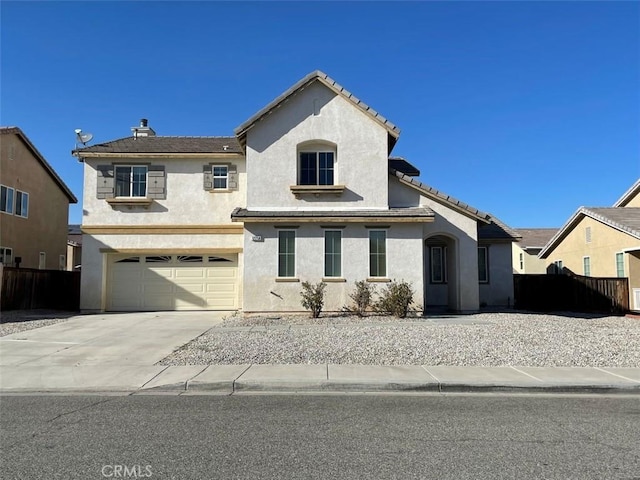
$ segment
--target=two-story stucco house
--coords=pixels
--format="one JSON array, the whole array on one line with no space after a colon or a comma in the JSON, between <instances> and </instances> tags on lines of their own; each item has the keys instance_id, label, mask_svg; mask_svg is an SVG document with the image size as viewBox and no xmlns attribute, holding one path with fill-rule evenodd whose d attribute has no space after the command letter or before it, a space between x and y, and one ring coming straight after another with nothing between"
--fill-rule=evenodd
<instances>
[{"instance_id":1,"label":"two-story stucco house","mask_svg":"<svg viewBox=\"0 0 640 480\"><path fill-rule=\"evenodd\" d=\"M233 137L158 137L144 119L129 137L73 151L85 163L81 309L86 311L199 309L242 310L246 312L300 311L301 281L328 283L325 311L338 311L347 305L356 281L365 280L382 286L393 279L410 281L416 292L416 311L439 306L457 311L476 311L480 305L509 305L513 297L511 244L518 236L499 220L416 180L419 173L407 160L390 156L400 134L398 128L318 70L305 77L236 129Z\"/></svg>"},{"instance_id":2,"label":"two-story stucco house","mask_svg":"<svg viewBox=\"0 0 640 480\"><path fill-rule=\"evenodd\" d=\"M67 232L69 205L77 202L76 197L20 128L16 127L0 127L0 261L4 266L40 269L66 269Z\"/></svg>"}]
</instances>

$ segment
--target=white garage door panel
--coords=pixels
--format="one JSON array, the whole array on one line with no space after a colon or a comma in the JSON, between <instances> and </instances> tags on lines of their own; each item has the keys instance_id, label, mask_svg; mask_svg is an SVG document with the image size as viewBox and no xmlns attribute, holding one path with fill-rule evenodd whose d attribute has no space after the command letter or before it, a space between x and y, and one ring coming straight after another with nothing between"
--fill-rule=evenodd
<instances>
[{"instance_id":1,"label":"white garage door panel","mask_svg":"<svg viewBox=\"0 0 640 480\"><path fill-rule=\"evenodd\" d=\"M238 297L239 293L237 260L235 255L224 258L210 256L196 257L197 261L191 256L189 261L181 261L185 258L177 255L153 256L147 262L145 254L135 257L122 255L114 256L109 265L107 309L116 311L137 310L224 310L237 309L239 304Z\"/></svg>"}]
</instances>

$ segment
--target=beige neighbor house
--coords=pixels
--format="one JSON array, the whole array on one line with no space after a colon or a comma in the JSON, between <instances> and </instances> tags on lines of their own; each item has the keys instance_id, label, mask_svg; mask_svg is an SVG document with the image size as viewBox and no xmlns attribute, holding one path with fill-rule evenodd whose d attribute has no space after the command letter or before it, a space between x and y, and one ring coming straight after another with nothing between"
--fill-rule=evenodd
<instances>
[{"instance_id":1,"label":"beige neighbor house","mask_svg":"<svg viewBox=\"0 0 640 480\"><path fill-rule=\"evenodd\" d=\"M19 127L0 127L0 262L7 266L19 266L23 268L52 269L66 269L68 212L70 203L77 203L77 199Z\"/></svg>"},{"instance_id":2,"label":"beige neighbor house","mask_svg":"<svg viewBox=\"0 0 640 480\"><path fill-rule=\"evenodd\" d=\"M403 158L390 156L401 130L318 70L305 77L235 130L235 137L185 137L157 136L144 119L129 137L73 151L84 164L84 200L81 309L85 311L202 309L283 312L300 310L301 281L327 282L326 311L338 311L349 304L355 281L364 280L381 287L394 279L412 282L418 314L431 307L474 312L483 304L508 306L513 300L511 244L519 236L496 218L418 181L419 171Z\"/></svg>"},{"instance_id":3,"label":"beige neighbor house","mask_svg":"<svg viewBox=\"0 0 640 480\"><path fill-rule=\"evenodd\" d=\"M566 268L577 274L598 277L625 277L629 278L630 300L629 306L633 310L640 310L640 179L611 207L606 208L596 207L582 207L578 209L538 255L545 261L548 271Z\"/></svg>"},{"instance_id":4,"label":"beige neighbor house","mask_svg":"<svg viewBox=\"0 0 640 480\"><path fill-rule=\"evenodd\" d=\"M67 249L67 264L66 269L70 271L78 271L81 267L82 241L82 232L79 224L71 224L68 226Z\"/></svg>"},{"instance_id":5,"label":"beige neighbor house","mask_svg":"<svg viewBox=\"0 0 640 480\"><path fill-rule=\"evenodd\" d=\"M542 274L546 273L546 261L538 257L538 255L551 238L558 232L557 228L520 228L515 231L522 237L517 243L513 243L513 273L518 274Z\"/></svg>"}]
</instances>

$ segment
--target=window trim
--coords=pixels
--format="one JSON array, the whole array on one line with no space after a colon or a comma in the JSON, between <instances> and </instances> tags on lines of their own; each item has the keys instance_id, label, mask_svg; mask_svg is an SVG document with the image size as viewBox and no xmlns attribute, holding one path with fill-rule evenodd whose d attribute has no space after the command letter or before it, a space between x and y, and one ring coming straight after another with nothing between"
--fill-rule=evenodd
<instances>
[{"instance_id":1,"label":"window trim","mask_svg":"<svg viewBox=\"0 0 640 480\"><path fill-rule=\"evenodd\" d=\"M369 275L368 279L376 279L387 278L388 270L387 240L387 234L386 230L375 229L371 229L368 233L369 249ZM382 234L382 239L384 247L384 252L385 253L381 254L377 252L373 252L371 247L372 237L373 234ZM383 255L383 264L384 270L381 275L379 271L375 272L376 274L372 271L372 259L374 255L378 256ZM379 268L378 262L375 263Z\"/></svg>"},{"instance_id":2,"label":"window trim","mask_svg":"<svg viewBox=\"0 0 640 480\"><path fill-rule=\"evenodd\" d=\"M15 188L2 184L0 184L0 205L1 203L1 199L2 191L3 187L7 193L7 198L9 197L8 193L11 192L11 195L10 210L0 210L0 212L10 215L14 215L15 205ZM9 200L5 200L5 205L9 203L8 201Z\"/></svg>"},{"instance_id":3,"label":"window trim","mask_svg":"<svg viewBox=\"0 0 640 480\"><path fill-rule=\"evenodd\" d=\"M11 266L13 263L13 249L10 247L0 247L0 255L2 258L2 262L0 262L1 263L6 266ZM10 261L6 262L5 263L4 258L8 255Z\"/></svg>"},{"instance_id":4,"label":"window trim","mask_svg":"<svg viewBox=\"0 0 640 480\"><path fill-rule=\"evenodd\" d=\"M447 260L447 245L429 245L429 283L437 285L443 285L448 283ZM439 250L441 257L441 265L440 272L441 280L434 280L434 271L433 254L434 250Z\"/></svg>"},{"instance_id":5,"label":"window trim","mask_svg":"<svg viewBox=\"0 0 640 480\"><path fill-rule=\"evenodd\" d=\"M328 229L324 231L324 278L337 279L342 278L343 268L342 241L342 231L340 230ZM328 234L337 234L337 236L339 251L337 252L329 252L328 249L329 243L327 242L328 238ZM329 273L327 270L327 261L329 255L332 260L337 257L338 263L338 273L333 272ZM333 262L331 262L332 267L333 269Z\"/></svg>"},{"instance_id":6,"label":"window trim","mask_svg":"<svg viewBox=\"0 0 640 480\"><path fill-rule=\"evenodd\" d=\"M625 270L624 253L626 252L616 252L615 254L615 258L616 276L619 278L626 278L625 274ZM618 258L622 259L621 260L621 265L622 269L620 271L619 267ZM620 272L622 272L622 275L620 275Z\"/></svg>"},{"instance_id":7,"label":"window trim","mask_svg":"<svg viewBox=\"0 0 640 480\"><path fill-rule=\"evenodd\" d=\"M304 149L298 150L297 155L298 170L297 177L297 185L302 186L306 186L323 187L336 185L336 151L320 148L316 149L308 148L310 149ZM315 167L315 183L302 183L302 155L314 155L315 157L314 161ZM321 183L321 171L323 170L320 164L321 160L321 154L330 155L331 157L331 168L324 168L325 171L331 171L332 183Z\"/></svg>"},{"instance_id":8,"label":"window trim","mask_svg":"<svg viewBox=\"0 0 640 480\"><path fill-rule=\"evenodd\" d=\"M149 164L114 164L113 166L114 170L113 177L114 175L113 198L117 200L127 200L146 199L148 198L149 182ZM131 169L129 181L129 193L132 194L128 196L118 195L118 169L122 169L125 168L129 168ZM145 168L144 195L133 195L134 187L134 168Z\"/></svg>"},{"instance_id":9,"label":"window trim","mask_svg":"<svg viewBox=\"0 0 640 480\"><path fill-rule=\"evenodd\" d=\"M583 276L587 276L590 277L591 275L591 269L590 256L583 256Z\"/></svg>"},{"instance_id":10,"label":"window trim","mask_svg":"<svg viewBox=\"0 0 640 480\"><path fill-rule=\"evenodd\" d=\"M488 245L480 245L477 247L478 251L478 282L481 284L489 284L490 282L489 254L489 249ZM484 254L484 260L485 280L481 279L480 274L480 252L482 249L485 253Z\"/></svg>"},{"instance_id":11,"label":"window trim","mask_svg":"<svg viewBox=\"0 0 640 480\"><path fill-rule=\"evenodd\" d=\"M560 259L553 261L554 269L554 273L557 274L562 274L563 268L563 261Z\"/></svg>"},{"instance_id":12,"label":"window trim","mask_svg":"<svg viewBox=\"0 0 640 480\"><path fill-rule=\"evenodd\" d=\"M23 218L28 218L29 214L29 194L30 193L15 189L15 193L14 210L14 215ZM20 213L18 213L18 197L20 197ZM24 204L26 198L26 207Z\"/></svg>"},{"instance_id":13,"label":"window trim","mask_svg":"<svg viewBox=\"0 0 640 480\"><path fill-rule=\"evenodd\" d=\"M524 254L525 253L521 252L519 254L519 260L520 270L524 270Z\"/></svg>"},{"instance_id":14,"label":"window trim","mask_svg":"<svg viewBox=\"0 0 640 480\"><path fill-rule=\"evenodd\" d=\"M214 191L229 191L229 164L211 164L211 172L212 177L211 190ZM216 187L215 185L216 179L220 179L223 178L225 182L225 187ZM215 170L218 168L225 168L225 175L216 175Z\"/></svg>"},{"instance_id":15,"label":"window trim","mask_svg":"<svg viewBox=\"0 0 640 480\"><path fill-rule=\"evenodd\" d=\"M296 252L296 231L292 229L278 229L277 254L277 279L283 279L293 281L296 277L297 263ZM281 252L281 243L283 240L283 234L292 234L293 246L292 252ZM287 256L293 256L292 273L288 275L287 268L288 264L285 258L285 264L284 271L281 271L281 265L280 260L282 255Z\"/></svg>"},{"instance_id":16,"label":"window trim","mask_svg":"<svg viewBox=\"0 0 640 480\"><path fill-rule=\"evenodd\" d=\"M39 252L39 255L38 260L39 258L38 265L38 269L42 269L40 270L46 269L46 252Z\"/></svg>"}]
</instances>

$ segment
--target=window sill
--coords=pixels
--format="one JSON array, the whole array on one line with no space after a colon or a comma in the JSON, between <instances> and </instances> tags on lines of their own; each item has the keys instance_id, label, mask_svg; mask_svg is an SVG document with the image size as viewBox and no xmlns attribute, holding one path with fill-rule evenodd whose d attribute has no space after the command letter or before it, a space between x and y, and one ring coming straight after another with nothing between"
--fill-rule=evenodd
<instances>
[{"instance_id":1,"label":"window sill","mask_svg":"<svg viewBox=\"0 0 640 480\"><path fill-rule=\"evenodd\" d=\"M291 192L298 198L300 195L307 194L311 194L316 196L323 195L332 195L341 196L346 188L345 185L291 185L290 188Z\"/></svg>"},{"instance_id":2,"label":"window sill","mask_svg":"<svg viewBox=\"0 0 640 480\"><path fill-rule=\"evenodd\" d=\"M131 198L109 198L105 200L113 207L120 206L126 206L130 208L137 206L141 206L147 208L153 203L153 199L144 197L137 198L133 197Z\"/></svg>"},{"instance_id":3,"label":"window sill","mask_svg":"<svg viewBox=\"0 0 640 480\"><path fill-rule=\"evenodd\" d=\"M322 282L329 283L339 283L346 282L346 279L341 277L323 277L322 280Z\"/></svg>"},{"instance_id":4,"label":"window sill","mask_svg":"<svg viewBox=\"0 0 640 480\"><path fill-rule=\"evenodd\" d=\"M222 188L218 188L216 189L208 189L207 191L210 193L230 193L234 190L228 188L224 189Z\"/></svg>"},{"instance_id":5,"label":"window sill","mask_svg":"<svg viewBox=\"0 0 640 480\"><path fill-rule=\"evenodd\" d=\"M384 277L370 277L366 279L367 282L378 283L390 283L391 281L391 279Z\"/></svg>"},{"instance_id":6,"label":"window sill","mask_svg":"<svg viewBox=\"0 0 640 480\"><path fill-rule=\"evenodd\" d=\"M276 282L281 283L289 283L300 282L300 280L299 278L291 277L276 277L275 280Z\"/></svg>"}]
</instances>

